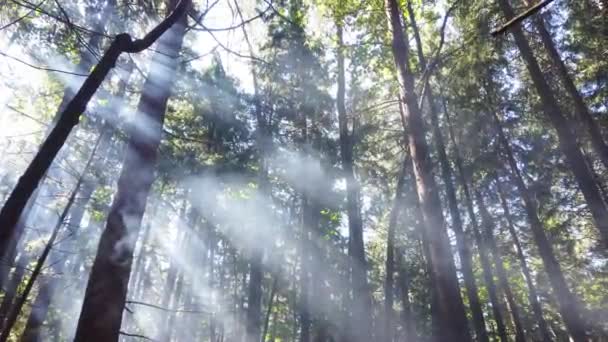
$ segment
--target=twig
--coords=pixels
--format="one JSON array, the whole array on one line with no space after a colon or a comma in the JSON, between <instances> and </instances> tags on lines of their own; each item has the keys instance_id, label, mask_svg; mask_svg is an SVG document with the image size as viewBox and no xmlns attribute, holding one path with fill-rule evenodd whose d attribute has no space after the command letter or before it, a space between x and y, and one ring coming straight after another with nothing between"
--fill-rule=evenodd
<instances>
[{"instance_id":1,"label":"twig","mask_svg":"<svg viewBox=\"0 0 608 342\"><path fill-rule=\"evenodd\" d=\"M143 335L138 334L128 333L123 331L119 331L119 334L125 336L129 337L133 337L143 339L149 341L157 341L153 339Z\"/></svg>"},{"instance_id":2,"label":"twig","mask_svg":"<svg viewBox=\"0 0 608 342\"><path fill-rule=\"evenodd\" d=\"M0 31L5 29L21 21L29 16L35 11L43 5L46 0L42 0L42 1L29 11L29 12L22 16L5 25L1 27L0 26Z\"/></svg>"},{"instance_id":3,"label":"twig","mask_svg":"<svg viewBox=\"0 0 608 342\"><path fill-rule=\"evenodd\" d=\"M77 76L83 77L87 77L88 75L89 74L84 74L66 71L52 68L37 66L22 60L16 57L7 54L1 51L0 50L0 55L12 59L29 67L36 69L45 71L62 73Z\"/></svg>"},{"instance_id":4,"label":"twig","mask_svg":"<svg viewBox=\"0 0 608 342\"><path fill-rule=\"evenodd\" d=\"M153 304L137 301L126 301L126 304L132 304L144 306L149 307L168 312L183 313L189 313L206 314L210 313L209 311L195 310L189 310L171 309L163 307Z\"/></svg>"}]
</instances>

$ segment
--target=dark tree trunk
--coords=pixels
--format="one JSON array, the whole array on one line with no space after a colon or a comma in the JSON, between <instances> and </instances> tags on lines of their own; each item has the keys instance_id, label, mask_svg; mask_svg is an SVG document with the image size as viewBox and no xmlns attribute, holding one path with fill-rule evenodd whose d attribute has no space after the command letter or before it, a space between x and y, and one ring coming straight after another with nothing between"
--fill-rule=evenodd
<instances>
[{"instance_id":1,"label":"dark tree trunk","mask_svg":"<svg viewBox=\"0 0 608 342\"><path fill-rule=\"evenodd\" d=\"M4 291L4 296L0 305L0 327L2 327L12 305L14 300L18 293L17 291L19 286L23 280L25 272L27 262L28 258L26 254L22 253L17 260L14 271L10 277L5 290Z\"/></svg>"},{"instance_id":2,"label":"dark tree trunk","mask_svg":"<svg viewBox=\"0 0 608 342\"><path fill-rule=\"evenodd\" d=\"M40 275L43 267L54 246L57 237L72 206L87 173L101 141L103 136L100 136L95 144L91 155L87 161L83 170L72 192L64 209L58 219L44 248L35 265L23 291L13 304L2 327L2 331L0 335L0 342L6 342L15 323L36 281ZM50 299L49 293L45 291L41 296L41 302L43 310L48 310L48 306ZM30 331L36 330L40 327L30 327ZM36 309L34 306L32 315L36 315ZM40 288L45 288L43 283Z\"/></svg>"},{"instance_id":3,"label":"dark tree trunk","mask_svg":"<svg viewBox=\"0 0 608 342\"><path fill-rule=\"evenodd\" d=\"M578 300L568 287L564 276L557 260L553 252L553 249L544 231L543 225L538 217L536 205L527 188L515 159L499 118L494 112L493 116L500 141L508 163L511 169L511 174L520 193L533 236L538 248L546 272L553 288L554 293L559 305L560 313L569 332L575 342L582 342L587 340L586 324L582 315L580 305Z\"/></svg>"},{"instance_id":4,"label":"dark tree trunk","mask_svg":"<svg viewBox=\"0 0 608 342\"><path fill-rule=\"evenodd\" d=\"M148 123L146 129L137 129L134 124L131 128L122 170L118 183L117 193L109 213L105 229L102 233L88 283L75 337L77 342L114 341L118 340L132 262L134 241L132 237L137 235L144 212L148 194L154 179L154 171L166 108L171 91L174 76L177 71L178 58L187 24L183 0L179 4L180 11L175 23L159 40L158 52L154 54L149 75L144 85L137 113L143 117L138 120L139 124ZM171 8L176 8L175 1L172 1Z\"/></svg>"},{"instance_id":5,"label":"dark tree trunk","mask_svg":"<svg viewBox=\"0 0 608 342\"><path fill-rule=\"evenodd\" d=\"M0 256L6 252L15 233L18 221L26 205L55 158L63 146L73 128L77 125L89 102L116 63L121 53L126 52L133 53L140 52L152 45L159 37L181 17L189 4L189 0L181 0L175 11L151 31L143 39L133 41L128 34L121 34L117 35L74 97L68 103L57 120L55 125L40 147L37 153L20 178L0 211Z\"/></svg>"},{"instance_id":6,"label":"dark tree trunk","mask_svg":"<svg viewBox=\"0 0 608 342\"><path fill-rule=\"evenodd\" d=\"M557 72L566 90L574 102L575 112L579 120L583 122L587 127L593 148L605 167L608 168L608 147L604 140L601 132L597 124L593 118L580 93L576 87L572 78L557 49L541 15L534 17L535 26L540 36L542 42L551 60L553 66Z\"/></svg>"},{"instance_id":7,"label":"dark tree trunk","mask_svg":"<svg viewBox=\"0 0 608 342\"><path fill-rule=\"evenodd\" d=\"M425 225L429 232L428 234L431 253L431 264L434 272L438 309L438 319L440 323L439 341L470 341L471 337L468 328L468 324L464 307L460 292L455 266L443 220L443 215L435 181L433 176L432 167L425 135L425 128L415 92L414 79L409 66L409 49L407 45L408 40L402 26L399 6L396 0L385 0L386 8L390 20L389 24L392 34L392 50L397 68L402 100L405 108L405 117L409 130L409 146L418 188L418 195Z\"/></svg>"},{"instance_id":8,"label":"dark tree trunk","mask_svg":"<svg viewBox=\"0 0 608 342\"><path fill-rule=\"evenodd\" d=\"M536 287L533 282L531 273L528 266L520 241L515 229L508 204L507 204L503 189L497 175L496 174L494 179L504 214L511 239L515 246L517 255L524 278L528 288L528 297L535 319L538 323L541 337L543 342L548 342L553 340L546 322L544 318L543 310L538 298Z\"/></svg>"},{"instance_id":9,"label":"dark tree trunk","mask_svg":"<svg viewBox=\"0 0 608 342\"><path fill-rule=\"evenodd\" d=\"M473 324L475 331L477 340L481 342L489 342L485 325L485 321L476 283L472 265L473 264L471 252L463 226L458 206L458 201L453 181L453 171L450 165L446 151L444 139L439 125L439 121L437 105L432 88L429 83L425 88L425 96L428 102L436 149L442 173L443 182L445 186L452 224L452 228L456 236L458 252L460 257L461 269L469 300L469 306L471 310ZM427 65L423 50L422 44L417 25L415 19L415 15L411 4L411 0L407 0L409 16L416 43L421 69L426 71Z\"/></svg>"},{"instance_id":10,"label":"dark tree trunk","mask_svg":"<svg viewBox=\"0 0 608 342\"><path fill-rule=\"evenodd\" d=\"M371 326L371 295L367 279L367 264L365 256L365 248L363 238L363 231L359 201L359 195L358 184L355 178L353 163L353 144L352 135L349 131L345 102L345 73L342 32L342 22L337 22L337 30L338 48L337 52L338 70L338 79L337 102L339 125L340 149L342 168L346 182L347 202L347 211L349 231L349 252L351 267L352 305L352 318L350 324L350 331L354 340L367 341L372 339Z\"/></svg>"},{"instance_id":11,"label":"dark tree trunk","mask_svg":"<svg viewBox=\"0 0 608 342\"><path fill-rule=\"evenodd\" d=\"M474 237L479 249L479 253L483 276L487 288L491 303L497 330L497 334L502 341L507 341L507 336L502 313L502 304L498 295L489 258L487 245L482 237L478 223L477 217L474 210L474 205L466 175L464 170L463 161L458 148L452 126L449 113L444 98L443 101L444 112L448 126L452 143L454 147L456 156L455 161L458 179L465 195L465 201L468 214L471 221L471 227Z\"/></svg>"},{"instance_id":12,"label":"dark tree trunk","mask_svg":"<svg viewBox=\"0 0 608 342\"><path fill-rule=\"evenodd\" d=\"M608 247L608 209L601 196L592 173L588 168L571 127L573 126L562 113L554 94L544 77L537 61L520 26L517 25L511 28L517 46L526 64L531 77L541 99L544 114L554 127L557 133L560 147L586 201L589 209L593 217L603 243ZM499 4L506 17L510 20L514 15L513 11L508 0L499 0ZM576 337L578 333L571 331Z\"/></svg>"},{"instance_id":13,"label":"dark tree trunk","mask_svg":"<svg viewBox=\"0 0 608 342\"><path fill-rule=\"evenodd\" d=\"M479 191L476 191L476 197L479 207L480 213L485 231L485 239L493 257L496 271L501 289L503 290L508 303L516 333L516 342L524 342L526 341L522 319L520 314L520 310L509 285L507 275L503 265L501 255L496 242L493 231L494 227L494 223L492 218L486 207L482 197Z\"/></svg>"},{"instance_id":14,"label":"dark tree trunk","mask_svg":"<svg viewBox=\"0 0 608 342\"><path fill-rule=\"evenodd\" d=\"M29 316L21 341L40 341L40 329L47 316L50 303L52 298L55 294L57 285L55 278L49 278L41 282L32 310ZM77 233L71 239L69 250L83 248L77 244L83 239L80 238L84 233L80 231L81 223L87 204L91 198L96 186L96 181L94 175L86 174L78 195L79 199L75 200L73 208L70 212L68 224ZM101 126L100 141L96 151L96 155L91 157L96 168L100 168L102 163L107 157L111 149L111 145L114 128L112 123L106 123ZM79 272L80 265L83 259L83 254L77 251L72 259L72 273ZM117 92L118 97L123 98L129 76L128 76L120 81ZM56 267L56 273L62 274L66 263L59 263ZM132 63L127 63L128 75L129 75L132 67ZM75 266L78 265L78 270Z\"/></svg>"}]
</instances>

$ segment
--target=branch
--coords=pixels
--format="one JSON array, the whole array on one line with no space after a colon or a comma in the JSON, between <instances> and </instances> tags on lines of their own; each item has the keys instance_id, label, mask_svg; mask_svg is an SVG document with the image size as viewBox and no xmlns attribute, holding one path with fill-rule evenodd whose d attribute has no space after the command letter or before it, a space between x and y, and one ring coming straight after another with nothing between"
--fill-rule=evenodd
<instances>
[{"instance_id":1,"label":"branch","mask_svg":"<svg viewBox=\"0 0 608 342\"><path fill-rule=\"evenodd\" d=\"M491 32L491 35L495 37L496 36L508 30L508 29L524 20L530 16L531 16L550 3L554 0L543 0L538 3L530 8L519 15L513 18L506 23L501 27Z\"/></svg>"},{"instance_id":2,"label":"branch","mask_svg":"<svg viewBox=\"0 0 608 342\"><path fill-rule=\"evenodd\" d=\"M191 4L191 0L180 0L174 11L159 24L153 29L149 32L141 39L137 39L133 41L124 48L122 52L133 53L137 53L142 51L148 48L164 33L175 23L176 23L179 18L186 13L187 7Z\"/></svg>"},{"instance_id":3,"label":"branch","mask_svg":"<svg viewBox=\"0 0 608 342\"><path fill-rule=\"evenodd\" d=\"M45 71L62 73L77 76L86 77L89 75L87 74L83 74L71 72L63 70L56 69L45 67L38 66L31 64L16 57L14 57L5 53L1 51L0 50L0 55L4 56L4 57L12 59L29 67L36 69Z\"/></svg>"},{"instance_id":4,"label":"branch","mask_svg":"<svg viewBox=\"0 0 608 342\"><path fill-rule=\"evenodd\" d=\"M0 31L5 29L21 21L31 15L31 14L42 6L46 0L42 0L42 1L29 11L29 12L22 16L5 25L1 27L0 26Z\"/></svg>"},{"instance_id":5,"label":"branch","mask_svg":"<svg viewBox=\"0 0 608 342\"><path fill-rule=\"evenodd\" d=\"M183 313L191 313L206 314L210 313L209 311L195 310L189 310L171 309L152 304L138 301L126 301L126 304L132 304L145 306L168 312Z\"/></svg>"},{"instance_id":6,"label":"branch","mask_svg":"<svg viewBox=\"0 0 608 342\"><path fill-rule=\"evenodd\" d=\"M133 337L143 339L149 341L157 341L153 339L143 335L138 334L128 333L123 331L119 331L119 334L125 336L129 337Z\"/></svg>"}]
</instances>

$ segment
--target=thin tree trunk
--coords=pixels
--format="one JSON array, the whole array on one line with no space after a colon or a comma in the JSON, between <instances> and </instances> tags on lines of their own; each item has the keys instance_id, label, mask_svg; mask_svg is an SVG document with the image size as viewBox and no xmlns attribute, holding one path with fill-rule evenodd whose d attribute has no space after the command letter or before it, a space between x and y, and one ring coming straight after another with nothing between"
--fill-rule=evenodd
<instances>
[{"instance_id":1,"label":"thin tree trunk","mask_svg":"<svg viewBox=\"0 0 608 342\"><path fill-rule=\"evenodd\" d=\"M394 298L395 252L395 233L398 217L403 205L403 195L402 193L405 182L405 162L398 175L398 180L395 191L395 195L389 218L387 237L385 268L384 295L384 323L383 340L389 342L393 340L394 336L394 310L393 306ZM400 287L405 285L399 284Z\"/></svg>"},{"instance_id":2,"label":"thin tree trunk","mask_svg":"<svg viewBox=\"0 0 608 342\"><path fill-rule=\"evenodd\" d=\"M178 6L174 0L169 7L176 10L167 18L175 18L168 24L171 28L159 39L158 52L154 54L150 74L144 85L137 112L144 116L140 119L147 124L145 129L132 128L125 154L122 171L119 179L117 192L108 217L106 226L101 236L97 252L87 287L75 337L77 342L118 341L119 334L133 256L134 239L137 235L144 212L148 194L154 179L154 171L167 102L170 95L174 76L177 70L177 59L183 40L187 24L185 12L188 0L181 0Z\"/></svg>"},{"instance_id":3,"label":"thin tree trunk","mask_svg":"<svg viewBox=\"0 0 608 342\"><path fill-rule=\"evenodd\" d=\"M586 201L604 245L608 247L608 209L601 196L593 176L586 163L575 136L571 129L572 125L563 114L551 89L544 77L537 61L520 26L516 25L511 30L514 36L516 44L526 64L533 82L540 96L544 113L556 130L560 147ZM499 0L499 4L506 17L510 20L514 15L513 11L508 0ZM582 338L586 335L582 329L571 326L571 333L575 339Z\"/></svg>"},{"instance_id":4,"label":"thin tree trunk","mask_svg":"<svg viewBox=\"0 0 608 342\"><path fill-rule=\"evenodd\" d=\"M273 280L273 282L271 288L270 295L267 307L262 333L261 338L261 342L262 342L266 341L266 337L268 333L268 329L269 325L270 317L273 309L274 301L278 285L279 275L276 275Z\"/></svg>"},{"instance_id":5,"label":"thin tree trunk","mask_svg":"<svg viewBox=\"0 0 608 342\"><path fill-rule=\"evenodd\" d=\"M510 168L513 179L520 193L533 236L538 248L546 272L553 288L554 293L559 305L560 312L568 330L575 342L582 342L587 340L586 324L583 318L578 300L568 287L564 276L552 248L544 231L543 225L538 217L536 205L528 191L503 129L501 122L495 112L492 115L494 119L498 135Z\"/></svg>"},{"instance_id":6,"label":"thin tree trunk","mask_svg":"<svg viewBox=\"0 0 608 342\"><path fill-rule=\"evenodd\" d=\"M502 313L502 304L498 295L496 286L494 279L487 246L481 234L477 218L474 209L474 205L465 173L462 159L456 141L445 99L443 97L442 102L451 140L455 150L455 162L457 170L457 176L464 193L466 206L471 223L471 228L473 232L474 238L478 246L481 265L485 284L487 288L496 325L497 334L502 341L507 341L508 339Z\"/></svg>"},{"instance_id":7,"label":"thin tree trunk","mask_svg":"<svg viewBox=\"0 0 608 342\"><path fill-rule=\"evenodd\" d=\"M464 230L458 206L458 201L456 197L456 192L453 181L453 172L448 159L444 139L439 125L439 121L437 105L432 88L429 83L425 88L425 96L429 104L429 114L430 114L436 148L441 170L452 221L452 228L456 236L458 252L460 257L461 268L469 300L469 306L471 310L473 325L475 329L477 340L481 342L489 342L485 325L485 321L473 270L473 264L471 252ZM421 68L426 71L427 66L426 59L423 52L423 48L411 2L411 0L407 1L409 16L415 39Z\"/></svg>"},{"instance_id":8,"label":"thin tree trunk","mask_svg":"<svg viewBox=\"0 0 608 342\"><path fill-rule=\"evenodd\" d=\"M445 341L471 341L465 310L461 296L453 258L443 220L443 215L435 181L433 176L432 167L425 135L425 129L414 89L414 79L409 66L409 49L407 45L408 40L402 26L399 6L396 0L386 0L385 4L389 19L389 25L392 32L392 46L393 54L397 68L402 100L405 107L405 116L409 131L409 146L417 182L418 194L424 220L430 237L431 262L435 278L440 329L438 340Z\"/></svg>"},{"instance_id":9,"label":"thin tree trunk","mask_svg":"<svg viewBox=\"0 0 608 342\"><path fill-rule=\"evenodd\" d=\"M7 286L4 292L4 296L0 305L0 327L3 326L5 319L6 319L13 302L18 293L18 288L22 281L24 276L27 262L28 258L24 252L19 256L15 265L15 269L8 282L7 281Z\"/></svg>"},{"instance_id":10,"label":"thin tree trunk","mask_svg":"<svg viewBox=\"0 0 608 342\"><path fill-rule=\"evenodd\" d=\"M522 271L525 280L528 288L528 297L535 319L538 323L541 337L543 342L548 342L553 340L553 338L549 331L547 324L544 318L543 310L538 298L538 293L536 287L533 282L531 274L522 247L515 229L509 207L506 200L502 186L496 174L494 174L494 179L505 218L507 222L507 226L512 241L515 246L517 255Z\"/></svg>"},{"instance_id":11,"label":"thin tree trunk","mask_svg":"<svg viewBox=\"0 0 608 342\"><path fill-rule=\"evenodd\" d=\"M67 203L51 233L46 245L37 261L35 266L27 282L22 294L16 300L8 314L6 321L2 328L2 332L0 335L0 342L6 342L15 323L32 289L34 284L38 278L47 259L54 245L59 232L62 227L67 216L76 197L93 160L100 143L104 135L100 135L95 144L91 155L87 161L79 178L76 183ZM48 293L46 293L47 297L43 297L45 310L48 309Z\"/></svg>"},{"instance_id":12,"label":"thin tree trunk","mask_svg":"<svg viewBox=\"0 0 608 342\"><path fill-rule=\"evenodd\" d=\"M515 300L514 296L511 290L498 247L493 234L494 223L492 218L486 207L482 197L479 191L476 191L476 197L485 230L485 239L492 253L496 271L499 281L500 286L504 292L512 317L516 335L516 342L526 342L523 324L520 313L519 307Z\"/></svg>"},{"instance_id":13,"label":"thin tree trunk","mask_svg":"<svg viewBox=\"0 0 608 342\"><path fill-rule=\"evenodd\" d=\"M347 203L347 211L349 231L349 253L351 266L352 306L352 319L350 323L350 330L353 340L368 341L372 339L371 324L372 320L371 313L371 295L367 279L367 264L365 256L365 248L363 238L361 214L359 207L358 185L355 177L353 163L353 142L352 135L349 131L345 102L345 73L342 31L342 22L336 23L338 44L337 54L338 68L338 79L337 102L339 125L340 150L343 173L346 181Z\"/></svg>"}]
</instances>

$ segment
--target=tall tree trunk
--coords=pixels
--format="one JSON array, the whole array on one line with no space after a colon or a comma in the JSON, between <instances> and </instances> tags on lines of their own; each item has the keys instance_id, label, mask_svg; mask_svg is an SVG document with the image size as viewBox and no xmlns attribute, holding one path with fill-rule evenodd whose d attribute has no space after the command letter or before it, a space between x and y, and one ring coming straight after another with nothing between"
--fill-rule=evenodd
<instances>
[{"instance_id":1,"label":"tall tree trunk","mask_svg":"<svg viewBox=\"0 0 608 342\"><path fill-rule=\"evenodd\" d=\"M0 211L0 256L6 252L15 233L18 221L28 201L36 189L73 129L77 125L89 102L116 63L120 55L124 52L135 53L140 52L149 47L182 16L189 4L189 0L180 0L179 6L173 6L176 10L146 35L143 39L133 41L127 33L117 35L76 94L65 107L52 130L41 145L37 153L20 178Z\"/></svg>"},{"instance_id":2,"label":"tall tree trunk","mask_svg":"<svg viewBox=\"0 0 608 342\"><path fill-rule=\"evenodd\" d=\"M431 85L429 76L428 84L425 88L425 96L428 102L436 149L442 173L443 182L445 186L452 224L452 228L456 236L458 253L460 257L461 267L469 301L469 306L471 310L473 325L475 329L477 340L481 342L489 342L482 308L479 297L472 264L473 264L471 252L463 226L458 206L458 201L453 181L453 172L448 159L444 139L439 125L439 121L437 105ZM412 5L411 0L407 1L409 16L417 47L418 56L422 70L426 70L427 64Z\"/></svg>"},{"instance_id":3,"label":"tall tree trunk","mask_svg":"<svg viewBox=\"0 0 608 342\"><path fill-rule=\"evenodd\" d=\"M117 193L109 213L106 226L101 236L97 252L87 287L75 337L77 342L114 341L118 340L123 311L125 302L133 254L134 238L137 234L144 212L148 194L154 179L154 171L166 108L177 69L177 60L187 25L184 1L177 8L181 8L175 23L159 40L158 51L153 57L149 75L144 85L137 113L144 116L140 120L149 125L139 130L132 126L125 154L122 171L118 183ZM170 8L176 8L176 1L171 0Z\"/></svg>"},{"instance_id":4,"label":"tall tree trunk","mask_svg":"<svg viewBox=\"0 0 608 342\"><path fill-rule=\"evenodd\" d=\"M403 165L398 176L398 180L395 191L395 195L390 213L388 227L387 237L385 267L384 296L384 321L383 340L389 342L393 340L394 336L394 326L393 322L394 316L394 307L393 309L394 297L395 253L395 231L399 215L403 205L403 197L402 193L405 181L405 165ZM399 286L405 286L401 284Z\"/></svg>"},{"instance_id":5,"label":"tall tree trunk","mask_svg":"<svg viewBox=\"0 0 608 342\"><path fill-rule=\"evenodd\" d=\"M546 27L542 15L537 15L533 20L542 42L551 60L553 66L556 70L561 81L574 103L575 112L579 120L583 122L587 127L593 148L605 167L608 168L608 147L605 142L598 126L591 114L580 93L576 87L572 78L557 49L549 32Z\"/></svg>"},{"instance_id":6,"label":"tall tree trunk","mask_svg":"<svg viewBox=\"0 0 608 342\"><path fill-rule=\"evenodd\" d=\"M571 125L561 111L552 90L545 79L537 61L520 26L516 24L511 30L514 36L516 44L526 64L533 82L540 96L544 113L556 130L560 147L585 199L590 210L603 243L608 247L608 209L601 196L592 173L588 168L582 153L579 148L576 137L572 131ZM513 18L514 14L508 0L499 0L499 4L507 19ZM570 333L579 334L571 331Z\"/></svg>"},{"instance_id":7,"label":"tall tree trunk","mask_svg":"<svg viewBox=\"0 0 608 342\"><path fill-rule=\"evenodd\" d=\"M350 330L353 340L368 341L372 339L371 324L372 320L371 313L371 295L367 279L367 267L363 237L363 230L359 202L359 193L357 181L355 177L353 163L353 144L352 135L349 131L345 102L345 73L342 31L342 22L336 23L338 44L337 54L338 68L338 79L337 102L339 126L340 149L342 168L346 182L347 202L347 211L349 231L349 252L351 267L351 281L353 301L352 314L352 319L350 323Z\"/></svg>"},{"instance_id":8,"label":"tall tree trunk","mask_svg":"<svg viewBox=\"0 0 608 342\"><path fill-rule=\"evenodd\" d=\"M51 300L55 293L57 285L55 278L49 278L41 282L34 304L29 317L21 340L24 341L39 341L40 337L39 333L43 323L46 319ZM79 198L73 205L74 209L70 211L70 215L68 223L77 233L71 239L70 249L78 249L78 237L84 234L76 227L81 227L81 223L87 204L91 198L96 186L96 181L94 175L85 173L83 183L79 190ZM101 164L107 157L111 150L111 142L114 130L113 123L107 122L101 125L100 141L96 151L96 155L92 157L95 170L101 168ZM131 62L126 64L127 76L120 81L117 92L117 96L123 97L132 66ZM75 253L75 257L72 259L73 265L82 263L82 257L81 253ZM65 263L59 263L56 267L56 273L62 274ZM76 272L80 271L73 268L71 272Z\"/></svg>"},{"instance_id":9,"label":"tall tree trunk","mask_svg":"<svg viewBox=\"0 0 608 342\"><path fill-rule=\"evenodd\" d=\"M3 325L0 337L0 342L6 342L15 323L35 283L42 271L42 269L54 245L59 232L63 226L76 197L93 160L103 136L100 136L94 146L93 150L84 167L82 173L77 181L64 209L58 219L44 248L35 265L23 291L12 306ZM41 298L46 302L42 303L47 309L50 298L46 292Z\"/></svg>"},{"instance_id":10,"label":"tall tree trunk","mask_svg":"<svg viewBox=\"0 0 608 342\"><path fill-rule=\"evenodd\" d=\"M500 286L504 292L511 313L516 335L516 342L526 342L523 324L520 313L519 307L515 300L514 296L509 285L507 275L503 265L501 255L496 242L493 231L494 227L494 223L492 218L486 207L482 197L479 191L476 191L476 196L482 220L483 225L485 229L485 239L493 257L496 271L499 281Z\"/></svg>"},{"instance_id":11,"label":"tall tree trunk","mask_svg":"<svg viewBox=\"0 0 608 342\"><path fill-rule=\"evenodd\" d=\"M262 262L264 251L260 244L252 249L250 260L250 279L248 291L247 324L247 341L260 342L261 326L262 294L263 269ZM258 78L256 68L256 66L252 61L251 66L251 71L254 89L254 107L257 127L256 140L260 170L258 175L259 189L258 196L264 196L271 197L270 188L270 184L268 178L268 167L266 164L266 158L272 144L272 138L268 123L263 114L259 90ZM244 36L251 56L255 56L253 46L250 40L245 26L242 26L242 31ZM243 22L244 19L237 0L235 0L234 3L240 18Z\"/></svg>"},{"instance_id":12,"label":"tall tree trunk","mask_svg":"<svg viewBox=\"0 0 608 342\"><path fill-rule=\"evenodd\" d=\"M548 342L553 340L546 322L544 318L543 310L538 298L538 293L534 284L531 273L529 268L518 236L515 229L509 207L506 200L502 186L496 174L494 174L494 181L496 186L503 211L511 239L516 248L516 252L524 278L528 288L528 298L534 314L535 319L538 323L541 337L543 342Z\"/></svg>"},{"instance_id":13,"label":"tall tree trunk","mask_svg":"<svg viewBox=\"0 0 608 342\"><path fill-rule=\"evenodd\" d=\"M27 200L26 204L21 214L20 218L17 222L11 235L10 240L6 246L0 239L0 256L3 260L2 266L0 266L0 273L6 267L10 268L16 256L16 251L17 245L22 236L27 219L30 215L33 206L39 196L37 189L31 196L31 200ZM94 51L100 49L103 35L94 34L87 40L87 49L82 49L80 53L80 59L76 67L76 72L85 73L89 71L95 62L95 56L89 51ZM99 17L95 16L89 17L87 22L91 22L91 30L98 32L103 31L111 11L115 6L115 0L109 0L100 9L93 5L86 9L93 13L102 13ZM66 86L64 89L62 98L57 110L53 118L52 125L56 124L67 105L75 94L72 87ZM5 274L0 274L0 286L4 285ZM4 230L4 225L0 224L0 230Z\"/></svg>"},{"instance_id":14,"label":"tall tree trunk","mask_svg":"<svg viewBox=\"0 0 608 342\"><path fill-rule=\"evenodd\" d=\"M471 227L474 237L479 249L479 253L483 276L489 295L497 330L497 334L502 341L507 341L508 339L502 313L502 305L494 279L487 246L481 234L476 214L475 213L473 201L464 169L463 162L455 137L446 103L444 98L442 98L443 107L450 135L451 141L454 147L456 157L455 162L457 170L457 177L463 190L467 210L471 223Z\"/></svg>"},{"instance_id":15,"label":"tall tree trunk","mask_svg":"<svg viewBox=\"0 0 608 342\"><path fill-rule=\"evenodd\" d=\"M554 293L559 305L560 313L569 332L575 342L582 342L587 340L586 324L583 318L578 299L575 296L569 289L564 276L557 260L553 252L553 249L544 231L543 225L538 217L536 205L529 192L523 180L523 178L513 154L499 118L494 112L493 115L499 139L511 170L512 177L520 193L533 236L538 248L546 272L553 288Z\"/></svg>"},{"instance_id":16,"label":"tall tree trunk","mask_svg":"<svg viewBox=\"0 0 608 342\"><path fill-rule=\"evenodd\" d=\"M402 26L399 6L396 0L386 0L385 3L392 35L392 50L397 68L402 100L405 108L405 116L409 131L409 146L418 190L418 194L424 221L430 237L431 262L434 274L437 295L438 311L438 319L440 323L439 341L470 341L471 337L468 328L468 324L464 307L460 293L454 262L443 220L443 215L435 181L433 177L432 167L425 135L425 129L414 89L414 79L409 64L409 48L407 44L408 40Z\"/></svg>"}]
</instances>

